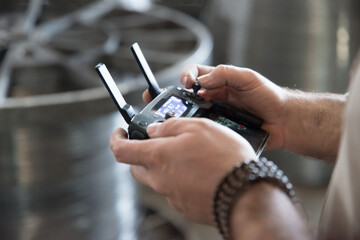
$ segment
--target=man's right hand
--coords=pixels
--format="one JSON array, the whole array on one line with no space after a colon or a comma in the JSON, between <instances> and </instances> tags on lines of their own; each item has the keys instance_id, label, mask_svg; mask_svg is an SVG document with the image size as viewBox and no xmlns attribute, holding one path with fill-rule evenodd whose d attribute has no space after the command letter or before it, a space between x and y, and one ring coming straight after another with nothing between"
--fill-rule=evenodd
<instances>
[{"instance_id":1,"label":"man's right hand","mask_svg":"<svg viewBox=\"0 0 360 240\"><path fill-rule=\"evenodd\" d=\"M292 90L278 86L258 73L252 70L228 65L221 65L214 67L193 64L184 68L180 75L180 82L187 88L191 88L196 78L204 89L197 93L207 99L217 100L247 111L265 120L261 127L270 133L270 138L266 149L281 149L326 160L333 161L336 159L341 134L342 118L342 113L345 105L346 99L345 95L324 93L308 93L296 90Z\"/></svg>"},{"instance_id":2,"label":"man's right hand","mask_svg":"<svg viewBox=\"0 0 360 240\"><path fill-rule=\"evenodd\" d=\"M267 145L267 149L278 149L283 148L284 142L284 122L286 118L285 104L289 95L287 91L268 80L258 73L252 70L228 65L220 65L216 67L212 67L199 65L189 65L183 69L180 75L180 81L186 88L190 88L197 78L200 84L205 89L197 93L207 99L217 100L233 106L239 109L245 110L265 120L262 128L269 132L271 136Z\"/></svg>"}]
</instances>

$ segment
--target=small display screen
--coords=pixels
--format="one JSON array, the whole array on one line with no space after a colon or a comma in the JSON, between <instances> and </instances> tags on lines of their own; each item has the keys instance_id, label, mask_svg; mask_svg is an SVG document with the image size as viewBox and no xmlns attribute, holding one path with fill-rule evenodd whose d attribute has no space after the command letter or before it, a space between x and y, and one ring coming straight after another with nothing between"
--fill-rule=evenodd
<instances>
[{"instance_id":1,"label":"small display screen","mask_svg":"<svg viewBox=\"0 0 360 240\"><path fill-rule=\"evenodd\" d=\"M166 113L170 111L172 111L175 113L175 117L181 117L188 108L183 102L183 100L174 96L171 96L165 103L156 110L156 114L161 115L159 116L165 117Z\"/></svg>"}]
</instances>

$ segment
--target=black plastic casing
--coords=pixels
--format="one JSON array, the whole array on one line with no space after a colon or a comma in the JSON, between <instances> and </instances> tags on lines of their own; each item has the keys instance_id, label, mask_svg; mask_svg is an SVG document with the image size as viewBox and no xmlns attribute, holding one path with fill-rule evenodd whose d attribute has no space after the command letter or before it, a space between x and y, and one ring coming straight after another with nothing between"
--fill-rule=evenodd
<instances>
[{"instance_id":1,"label":"black plastic casing","mask_svg":"<svg viewBox=\"0 0 360 240\"><path fill-rule=\"evenodd\" d=\"M251 145L254 149L257 155L260 155L267 141L269 134L261 128L263 120L249 113L237 109L219 102L212 101L208 101L197 95L184 89L172 86L169 87L159 95L151 102L138 114L133 117L128 127L129 139L148 139L147 130L148 125L155 122L161 122L165 121L165 117L156 112L169 98L173 96L181 100L187 109L180 117L202 117L211 119L233 130L245 138Z\"/></svg>"}]
</instances>

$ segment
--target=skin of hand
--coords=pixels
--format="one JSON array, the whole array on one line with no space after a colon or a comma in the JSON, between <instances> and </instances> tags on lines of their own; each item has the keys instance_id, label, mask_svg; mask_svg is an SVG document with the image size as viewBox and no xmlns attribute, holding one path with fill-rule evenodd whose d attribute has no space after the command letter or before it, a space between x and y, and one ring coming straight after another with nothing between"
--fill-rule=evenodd
<instances>
[{"instance_id":1,"label":"skin of hand","mask_svg":"<svg viewBox=\"0 0 360 240\"><path fill-rule=\"evenodd\" d=\"M131 165L130 169L134 178L141 183L149 186L159 193L165 196L170 206L181 213L190 220L205 224L214 225L212 211L213 197L217 186L221 180L236 164L246 160L255 159L256 155L249 143L239 135L231 130L207 119L191 118L181 118L177 119L169 119L164 122L150 125L147 130L150 140L128 140L126 131L122 129L115 130L111 137L110 146L117 161Z\"/></svg>"},{"instance_id":2,"label":"skin of hand","mask_svg":"<svg viewBox=\"0 0 360 240\"><path fill-rule=\"evenodd\" d=\"M207 99L217 100L249 112L263 119L264 121L262 128L271 134L266 149L280 149L334 162L336 158L341 135L342 115L346 100L346 96L341 94L319 93L308 93L296 90L292 90L278 86L258 73L250 69L237 67L228 65L220 65L215 67L199 65L189 65L183 69L180 75L180 81L186 88L190 88L196 79L204 89L197 93ZM149 100L145 93L145 99Z\"/></svg>"},{"instance_id":3,"label":"skin of hand","mask_svg":"<svg viewBox=\"0 0 360 240\"><path fill-rule=\"evenodd\" d=\"M207 99L217 100L247 111L265 120L262 127L271 135L267 145L267 149L279 149L283 148L284 142L284 116L278 113L284 112L286 100L289 96L286 90L271 82L261 75L251 69L243 68L227 65L220 65L216 67L212 67L199 65L189 65L183 69L180 75L180 82L187 88L191 87L197 77L200 85L205 89L197 93Z\"/></svg>"},{"instance_id":4,"label":"skin of hand","mask_svg":"<svg viewBox=\"0 0 360 240\"><path fill-rule=\"evenodd\" d=\"M197 222L214 225L212 213L212 201L216 187L224 176L233 168L236 163L255 158L255 153L247 141L227 128L206 119L186 118L170 119L161 124L155 124L148 127L149 140L127 140L126 130L120 129L116 130L112 135L110 145L117 160L124 163L131 164L131 171L133 175L139 182L149 186L166 197L171 207L179 211L186 217ZM208 99L218 100L248 111L259 116L265 120L263 128L269 132L272 136L268 145L269 149L284 148L287 130L286 126L289 112L286 106L294 100L294 104L300 102L297 98L302 94L277 86L259 74L249 69L242 69L230 66L222 66L214 67L191 65L182 70L180 80L187 88L191 88L193 82L198 76L201 85L206 89L198 93ZM300 216L288 197L279 189L263 182L248 190L237 202L231 217L232 231L235 240L251 237L253 239L265 239L271 231L275 239L309 239L309 233L305 222ZM143 95L144 101L149 103L152 99L146 90Z\"/></svg>"},{"instance_id":5,"label":"skin of hand","mask_svg":"<svg viewBox=\"0 0 360 240\"><path fill-rule=\"evenodd\" d=\"M249 69L226 65L220 65L216 67L197 65L193 64L184 68L180 75L180 83L187 88L191 88L195 80L198 79L201 85L206 90L201 90L197 93L206 99L217 100L247 111L260 117L265 120L262 127L270 133L271 137L267 145L266 149L282 149L284 142L284 131L283 126L284 117L278 114L284 111L286 100L288 93L285 89L278 86L256 72ZM143 94L143 100L148 103L152 100L147 89Z\"/></svg>"},{"instance_id":6,"label":"skin of hand","mask_svg":"<svg viewBox=\"0 0 360 240\"><path fill-rule=\"evenodd\" d=\"M232 238L233 240L248 239L274 239L278 240L282 239L303 240L309 240L314 239L314 234L309 227L308 223L300 213L300 212L290 200L288 196L280 189L268 183L262 182L263 183L258 183L241 195L232 208L232 214L230 217L230 227Z\"/></svg>"}]
</instances>

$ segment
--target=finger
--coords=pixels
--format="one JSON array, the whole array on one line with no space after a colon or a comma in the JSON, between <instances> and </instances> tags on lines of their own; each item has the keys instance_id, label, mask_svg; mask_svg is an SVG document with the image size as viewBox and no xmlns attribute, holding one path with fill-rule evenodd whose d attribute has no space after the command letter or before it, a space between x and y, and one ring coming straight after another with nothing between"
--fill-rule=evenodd
<instances>
[{"instance_id":1,"label":"finger","mask_svg":"<svg viewBox=\"0 0 360 240\"><path fill-rule=\"evenodd\" d=\"M142 97L144 101L144 102L149 103L153 100L153 99L150 94L149 90L148 89L144 91L142 95ZM166 90L163 88L159 90L162 92Z\"/></svg>"},{"instance_id":2,"label":"finger","mask_svg":"<svg viewBox=\"0 0 360 240\"><path fill-rule=\"evenodd\" d=\"M127 139L128 137L128 135L125 129L121 128L118 128L114 130L111 136L110 140L114 138L123 139ZM111 145L111 140L110 142L110 147Z\"/></svg>"},{"instance_id":3,"label":"finger","mask_svg":"<svg viewBox=\"0 0 360 240\"><path fill-rule=\"evenodd\" d=\"M212 71L214 68L214 67L202 65L194 64L192 64L185 67L180 74L180 83L186 87L184 88L191 88L193 84L197 77L208 73Z\"/></svg>"},{"instance_id":4,"label":"finger","mask_svg":"<svg viewBox=\"0 0 360 240\"><path fill-rule=\"evenodd\" d=\"M179 136L179 135L188 133L192 133L197 130L204 127L209 126L211 121L206 119L192 118L171 118L162 123L156 123L152 124L147 128L147 132L150 137L150 138L171 137Z\"/></svg>"},{"instance_id":5,"label":"finger","mask_svg":"<svg viewBox=\"0 0 360 240\"><path fill-rule=\"evenodd\" d=\"M134 165L139 165L147 167L154 161L156 157L154 153L156 153L156 149L158 144L156 140L128 140L124 135L123 129L116 129L113 133L110 139L110 147L117 161L123 163Z\"/></svg>"},{"instance_id":6,"label":"finger","mask_svg":"<svg viewBox=\"0 0 360 240\"><path fill-rule=\"evenodd\" d=\"M198 92L198 96L199 95L206 99L211 100L215 100L223 102L227 100L228 95L228 91L230 91L230 89L226 88L217 88L212 90L204 89L203 89Z\"/></svg>"},{"instance_id":7,"label":"finger","mask_svg":"<svg viewBox=\"0 0 360 240\"><path fill-rule=\"evenodd\" d=\"M130 171L133 177L140 183L144 185L150 186L149 185L149 181L148 183L149 175L146 168L142 166L135 165L131 165L130 167Z\"/></svg>"},{"instance_id":8,"label":"finger","mask_svg":"<svg viewBox=\"0 0 360 240\"><path fill-rule=\"evenodd\" d=\"M218 65L214 70L207 74L198 77L198 81L202 87L209 90L227 86L243 91L247 91L253 89L258 86L264 82L264 77L252 70L245 68L241 68L233 66L227 65Z\"/></svg>"},{"instance_id":9,"label":"finger","mask_svg":"<svg viewBox=\"0 0 360 240\"><path fill-rule=\"evenodd\" d=\"M142 95L143 101L146 103L150 103L153 99L150 94L148 89L144 91Z\"/></svg>"}]
</instances>

